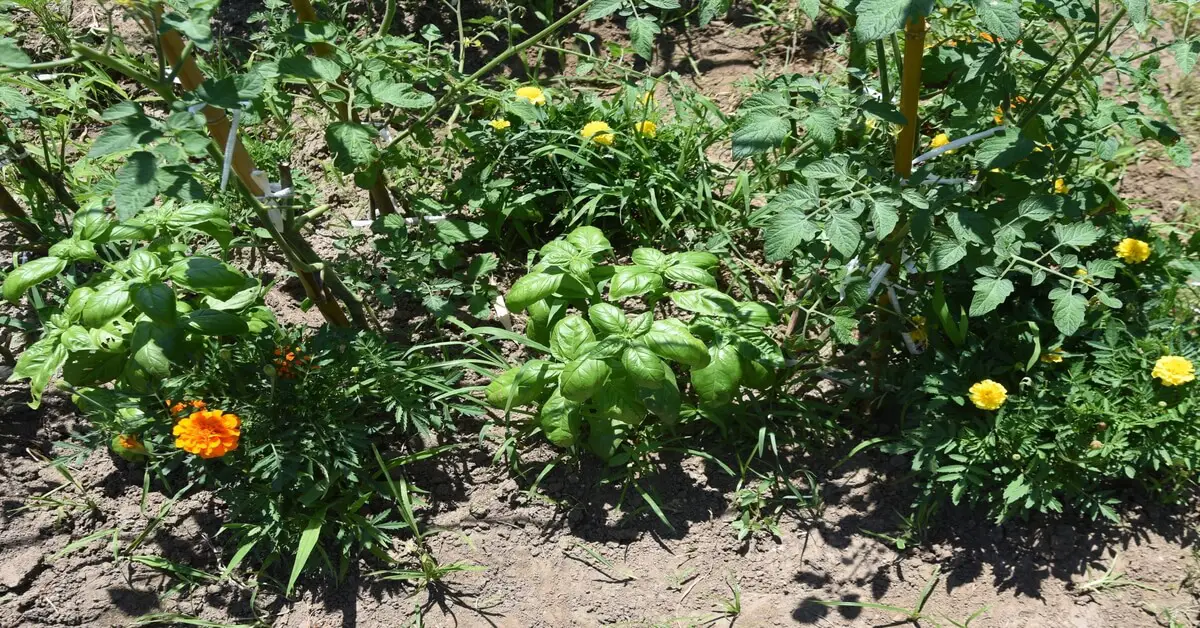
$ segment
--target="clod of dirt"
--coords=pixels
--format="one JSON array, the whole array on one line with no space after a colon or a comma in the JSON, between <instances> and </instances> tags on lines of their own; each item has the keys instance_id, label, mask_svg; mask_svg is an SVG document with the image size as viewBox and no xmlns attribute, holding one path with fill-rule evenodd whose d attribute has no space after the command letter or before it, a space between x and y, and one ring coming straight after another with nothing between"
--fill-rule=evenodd
<instances>
[{"instance_id":1,"label":"clod of dirt","mask_svg":"<svg viewBox=\"0 0 1200 628\"><path fill-rule=\"evenodd\" d=\"M5 557L0 564L0 593L6 593L12 591L23 591L44 568L43 559L43 548L35 545L23 549Z\"/></svg>"}]
</instances>

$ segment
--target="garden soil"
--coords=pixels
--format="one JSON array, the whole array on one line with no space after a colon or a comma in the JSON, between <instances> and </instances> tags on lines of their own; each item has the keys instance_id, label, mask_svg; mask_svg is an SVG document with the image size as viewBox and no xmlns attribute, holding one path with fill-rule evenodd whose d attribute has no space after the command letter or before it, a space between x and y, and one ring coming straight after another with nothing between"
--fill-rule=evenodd
<instances>
[{"instance_id":1,"label":"garden soil","mask_svg":"<svg viewBox=\"0 0 1200 628\"><path fill-rule=\"evenodd\" d=\"M266 586L256 593L238 578L220 583L198 575L190 585L143 564L113 559L111 529L123 551L149 562L159 557L218 575L223 569L217 534L223 520L222 504L200 492L171 505L162 490L153 490L142 504L142 468L99 449L72 462L68 476L43 461L71 451L53 446L77 429L68 398L52 393L40 413L27 410L24 388L7 385L0 410L0 490L4 506L0 527L0 626L125 626L150 613L176 613L217 622L248 624L256 619L291 628L426 626L432 627L697 626L877 626L902 619L903 612L825 603L871 603L911 609L929 586L925 625L951 625L977 614L972 627L1120 627L1167 625L1167 617L1195 623L1200 607L1195 508L1142 504L1132 495L1121 527L1085 521L1070 516L1001 526L957 510L937 515L920 545L902 552L869 533L897 534L910 502L903 459L861 455L830 473L817 474L824 509L782 522L778 537L762 531L740 542L733 531L732 479L699 457L667 458L654 485L671 529L646 512L639 499L599 485L600 468L553 469L533 492L528 480L513 479L505 468L491 465L491 451L474 444L411 470L413 482L428 491L417 516L434 531L429 542L440 564L470 566L422 592L372 575L367 564L356 565L343 583L306 578L292 601Z\"/></svg>"},{"instance_id":2,"label":"garden soil","mask_svg":"<svg viewBox=\"0 0 1200 628\"><path fill-rule=\"evenodd\" d=\"M1194 500L1177 506L1144 503L1139 495L1125 495L1122 525L1081 520L1072 513L999 526L969 511L944 511L903 551L878 535L899 535L912 500L903 459L863 454L834 469L814 464L822 508L782 521L777 536L762 530L739 542L731 524L737 515L732 478L700 458L666 458L654 485L670 528L649 512L639 498L599 484L601 468L554 469L532 490L540 465L534 464L523 478L492 462L493 448L464 430L465 447L412 470L414 484L428 491L417 514L434 531L429 542L440 564L465 567L424 591L374 575L366 563L353 566L343 583L304 578L293 600L281 597L278 586L250 588L239 573L224 581L198 573L180 580L148 565L158 557L211 574L221 574L223 506L204 492L192 493L173 503L160 485L143 497L143 469L100 448L92 452L63 445L82 429L67 396L51 392L40 411L29 410L27 388L7 383L0 391L0 627L127 626L150 614L179 614L227 624L265 623L292 628L427 626L431 627L702 626L875 626L899 623L927 594L921 625L996 627L1119 627L1200 625L1200 554L1195 550L1200 513ZM751 73L792 70L808 74L827 71L820 30L800 38L789 56L787 38L766 46L776 32L744 29L744 18L666 40L652 72L678 71L729 112L733 110ZM1122 179L1121 192L1158 217L1173 221L1197 201L1198 166L1180 170L1159 154L1141 155ZM318 319L297 309L285 283L270 295L284 320L314 324ZM344 216L360 217L366 197L337 203ZM1164 89L1183 89L1176 70L1167 62ZM320 156L319 137L298 147L298 154ZM141 563L113 557L114 538L123 552L140 556ZM69 456L64 467L46 463L56 456ZM619 31L597 29L601 37L620 37ZM865 608L854 604L888 605L891 609Z\"/></svg>"}]
</instances>

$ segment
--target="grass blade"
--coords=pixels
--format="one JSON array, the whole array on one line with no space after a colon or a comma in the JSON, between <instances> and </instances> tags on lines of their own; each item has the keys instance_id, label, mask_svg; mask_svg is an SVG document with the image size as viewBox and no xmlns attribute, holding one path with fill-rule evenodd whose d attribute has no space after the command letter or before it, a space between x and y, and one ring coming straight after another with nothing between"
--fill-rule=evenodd
<instances>
[{"instance_id":1,"label":"grass blade","mask_svg":"<svg viewBox=\"0 0 1200 628\"><path fill-rule=\"evenodd\" d=\"M318 541L325 516L325 508L321 507L309 520L301 536L296 556L286 589L286 594L289 598L294 590L294 586Z\"/></svg>"}]
</instances>

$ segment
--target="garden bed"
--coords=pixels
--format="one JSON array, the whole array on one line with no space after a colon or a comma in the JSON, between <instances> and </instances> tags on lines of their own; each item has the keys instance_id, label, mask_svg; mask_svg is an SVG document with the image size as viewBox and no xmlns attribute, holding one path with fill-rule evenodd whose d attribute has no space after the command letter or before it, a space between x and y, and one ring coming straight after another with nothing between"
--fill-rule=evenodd
<instances>
[{"instance_id":1,"label":"garden bed","mask_svg":"<svg viewBox=\"0 0 1200 628\"><path fill-rule=\"evenodd\" d=\"M1118 60L1154 45L1133 2L1090 16L1014 2L991 14L966 6L931 14L919 128L903 123L904 96L884 97L911 67L905 33L865 8L856 32L845 9L792 2L735 2L708 22L714 2L596 2L475 82L469 75L581 3L530 2L516 18L490 3L403 3L318 4L320 24L284 5L225 2L212 17L213 49L158 50L133 18L112 22L119 48L110 51L106 4L71 2L70 20L5 8L16 27L0 33L4 64L22 55L115 79L70 103L27 83L0 84L65 117L63 174L83 206L70 224L27 172L0 177L58 249L7 232L3 252L23 265L64 255L63 278L5 282L4 343L16 357L53 334L50 315L70 311L78 281L116 285L134 301L110 316L76 311L67 324L134 351L107 380L89 359L111 345L77 349L34 411L26 381L0 388L0 627L177 625L315 628L342 626L980 626L1200 626L1200 517L1192 461L1196 344L1198 162L1179 147L1200 144L1191 67L1200 48L1178 6L1154 8L1151 35L1192 47L1139 70ZM1001 137L961 147L933 163L973 188L944 196L902 183L889 155L908 127L918 154L991 124L993 98ZM1051 56L1055 19L1099 30L1130 16L1096 57L1112 64L1091 95L1082 70L1049 89L1033 62L1093 54L1074 38ZM222 137L182 111L209 121L241 106L246 154L275 180L290 166L296 184L278 205L232 161L230 191L220 192ZM171 66L197 54L205 72L249 81L253 95L232 104L212 87L139 84L127 69L159 55ZM224 412L242 417L216 441L184 446L178 426ZM161 33L201 42L210 17L198 3L188 18L172 12ZM1108 122L1075 99L1114 96L1153 104ZM963 70L1006 78L988 44L1010 55L1013 84L989 80L985 99L963 87ZM180 180L130 192L125 166L146 161ZM328 41L395 64L382 70L321 49ZM1114 129L1111 144L1070 145L1091 123ZM164 328L178 329L179 350L163 339L162 362L141 352ZM123 125L154 132L95 157ZM29 119L0 105L28 147L41 143ZM108 239L142 216L154 216L151 236ZM197 198L172 197L193 181L211 204L180 218ZM1016 119L1045 105L1065 126ZM168 311L134 293L151 287L171 293ZM126 264L125 242L155 257L143 267ZM162 147L192 133L188 154L145 149ZM924 208L951 209L910 232ZM849 44L855 35L872 44L858 61ZM980 29L1024 35L1013 45ZM104 256L62 246L87 240ZM120 89L139 95L135 107L113 95ZM503 294L515 325L497 316ZM567 382L586 368L604 375Z\"/></svg>"}]
</instances>

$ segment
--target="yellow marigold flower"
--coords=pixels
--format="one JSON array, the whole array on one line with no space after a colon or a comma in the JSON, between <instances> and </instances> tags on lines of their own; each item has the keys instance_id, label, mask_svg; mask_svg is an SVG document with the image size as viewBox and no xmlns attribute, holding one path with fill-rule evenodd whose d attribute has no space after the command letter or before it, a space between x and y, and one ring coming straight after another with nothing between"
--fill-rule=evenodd
<instances>
[{"instance_id":1,"label":"yellow marigold flower","mask_svg":"<svg viewBox=\"0 0 1200 628\"><path fill-rule=\"evenodd\" d=\"M543 91L536 87L530 86L526 86L517 89L515 93L517 98L525 100L534 105L540 106L546 104L546 99Z\"/></svg>"},{"instance_id":2,"label":"yellow marigold flower","mask_svg":"<svg viewBox=\"0 0 1200 628\"><path fill-rule=\"evenodd\" d=\"M1047 363L1062 363L1064 358L1062 348L1055 348L1040 355L1040 361Z\"/></svg>"},{"instance_id":3,"label":"yellow marigold flower","mask_svg":"<svg viewBox=\"0 0 1200 628\"><path fill-rule=\"evenodd\" d=\"M657 130L657 126L655 122L648 120L640 121L635 125L635 129L642 135L651 138L656 137Z\"/></svg>"},{"instance_id":4,"label":"yellow marigold flower","mask_svg":"<svg viewBox=\"0 0 1200 628\"><path fill-rule=\"evenodd\" d=\"M494 119L487 122L494 130L498 131L502 131L507 129L511 127L511 122L505 119Z\"/></svg>"},{"instance_id":5,"label":"yellow marigold flower","mask_svg":"<svg viewBox=\"0 0 1200 628\"><path fill-rule=\"evenodd\" d=\"M923 316L917 315L912 317L912 321L915 326L915 328L908 333L913 342L917 344L924 344L928 339L928 333L926 327L926 318Z\"/></svg>"},{"instance_id":6,"label":"yellow marigold flower","mask_svg":"<svg viewBox=\"0 0 1200 628\"><path fill-rule=\"evenodd\" d=\"M1116 256L1123 261L1130 264L1140 263L1146 261L1150 254L1150 248L1148 243L1143 241L1132 238L1124 238L1115 248Z\"/></svg>"},{"instance_id":7,"label":"yellow marigold flower","mask_svg":"<svg viewBox=\"0 0 1200 628\"><path fill-rule=\"evenodd\" d=\"M1193 381L1195 376L1193 363L1185 357L1168 355L1158 358L1152 371L1152 377L1160 379L1162 384L1166 386L1178 386Z\"/></svg>"},{"instance_id":8,"label":"yellow marigold flower","mask_svg":"<svg viewBox=\"0 0 1200 628\"><path fill-rule=\"evenodd\" d=\"M1058 177L1054 182L1053 190L1055 194L1067 194L1070 188L1065 183L1064 179Z\"/></svg>"},{"instance_id":9,"label":"yellow marigold flower","mask_svg":"<svg viewBox=\"0 0 1200 628\"><path fill-rule=\"evenodd\" d=\"M997 410L1004 404L1007 398L1007 391L1005 387L999 383L989 379L986 379L971 386L969 390L969 397L972 403L978 408L985 410Z\"/></svg>"},{"instance_id":10,"label":"yellow marigold flower","mask_svg":"<svg viewBox=\"0 0 1200 628\"><path fill-rule=\"evenodd\" d=\"M206 459L220 457L237 448L240 432L240 420L236 415L224 413L220 410L205 410L195 412L179 421L173 428L173 433L176 437L175 443L176 447Z\"/></svg>"},{"instance_id":11,"label":"yellow marigold flower","mask_svg":"<svg viewBox=\"0 0 1200 628\"><path fill-rule=\"evenodd\" d=\"M638 101L640 105L645 106L653 106L655 102L655 96L652 90L644 93L639 97Z\"/></svg>"},{"instance_id":12,"label":"yellow marigold flower","mask_svg":"<svg viewBox=\"0 0 1200 628\"><path fill-rule=\"evenodd\" d=\"M931 149L937 149L950 143L951 141L947 133L938 133L931 141L930 145ZM954 154L954 150L946 151L946 154Z\"/></svg>"},{"instance_id":13,"label":"yellow marigold flower","mask_svg":"<svg viewBox=\"0 0 1200 628\"><path fill-rule=\"evenodd\" d=\"M615 139L611 128L606 122L600 121L593 121L586 124L579 133L584 138L603 145L611 146Z\"/></svg>"}]
</instances>

